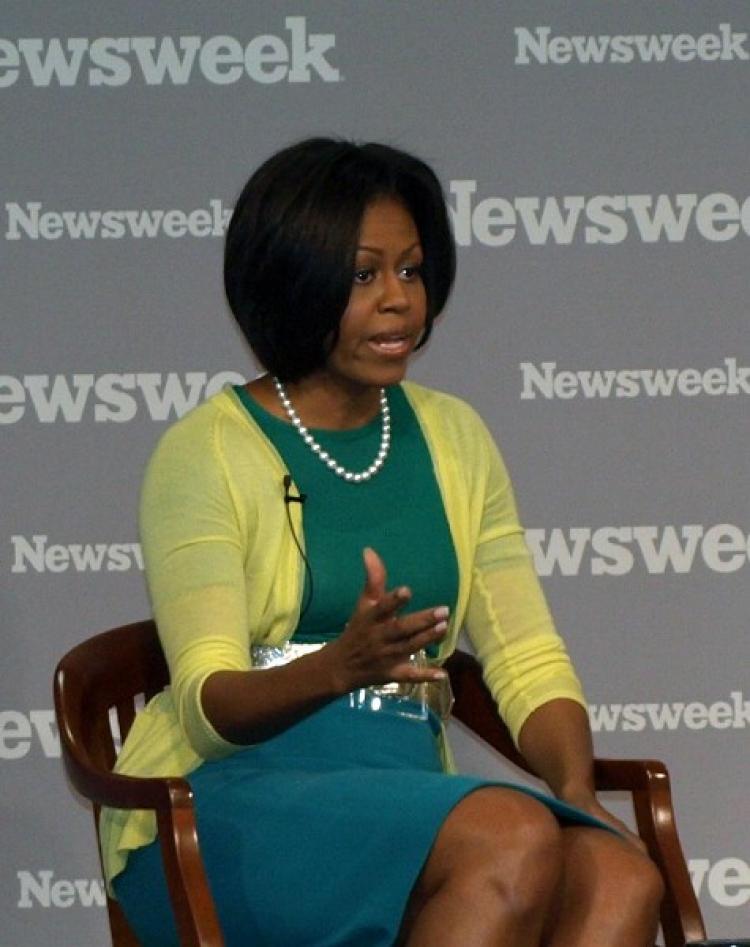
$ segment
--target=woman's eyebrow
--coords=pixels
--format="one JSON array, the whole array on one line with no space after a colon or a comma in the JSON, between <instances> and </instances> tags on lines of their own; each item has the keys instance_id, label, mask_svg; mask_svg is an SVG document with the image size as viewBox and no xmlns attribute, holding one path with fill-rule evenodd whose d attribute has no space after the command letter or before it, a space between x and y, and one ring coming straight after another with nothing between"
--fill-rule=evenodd
<instances>
[{"instance_id":1,"label":"woman's eyebrow","mask_svg":"<svg viewBox=\"0 0 750 947\"><path fill-rule=\"evenodd\" d=\"M365 251L380 255L382 255L383 251L382 248L374 247L362 244L357 247L357 251ZM421 241L417 240L412 244L404 249L401 253L402 256L421 246Z\"/></svg>"}]
</instances>

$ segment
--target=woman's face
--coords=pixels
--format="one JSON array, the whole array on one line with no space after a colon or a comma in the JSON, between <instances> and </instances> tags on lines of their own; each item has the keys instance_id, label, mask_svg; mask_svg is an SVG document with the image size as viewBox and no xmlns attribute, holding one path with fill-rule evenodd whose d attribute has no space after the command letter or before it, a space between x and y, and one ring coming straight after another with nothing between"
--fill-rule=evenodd
<instances>
[{"instance_id":1,"label":"woman's face","mask_svg":"<svg viewBox=\"0 0 750 947\"><path fill-rule=\"evenodd\" d=\"M360 229L351 294L340 323L337 343L326 363L326 374L349 385L378 387L395 384L403 379L409 358L425 327L426 313L426 295L420 269L423 259L419 235L413 219L402 203L390 198L376 200L366 208Z\"/></svg>"}]
</instances>

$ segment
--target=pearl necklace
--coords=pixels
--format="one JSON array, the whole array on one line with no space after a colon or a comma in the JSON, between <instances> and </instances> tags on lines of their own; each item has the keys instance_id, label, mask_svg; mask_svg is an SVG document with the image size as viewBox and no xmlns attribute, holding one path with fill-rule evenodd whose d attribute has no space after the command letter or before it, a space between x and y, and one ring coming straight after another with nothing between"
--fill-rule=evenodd
<instances>
[{"instance_id":1,"label":"pearl necklace","mask_svg":"<svg viewBox=\"0 0 750 947\"><path fill-rule=\"evenodd\" d=\"M380 446L375 459L366 469L356 472L348 470L327 452L315 439L302 422L293 406L281 381L274 375L273 382L281 404L292 425L296 428L305 443L320 460L332 471L347 482L359 483L368 481L382 468L388 455L390 446L390 411L385 389L381 387L379 394L382 428Z\"/></svg>"}]
</instances>

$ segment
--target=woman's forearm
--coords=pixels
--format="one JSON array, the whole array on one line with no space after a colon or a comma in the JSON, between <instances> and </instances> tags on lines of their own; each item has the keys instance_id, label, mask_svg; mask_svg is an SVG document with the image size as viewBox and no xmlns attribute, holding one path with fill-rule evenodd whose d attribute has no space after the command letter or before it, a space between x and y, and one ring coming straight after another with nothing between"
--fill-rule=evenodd
<instances>
[{"instance_id":1,"label":"woman's forearm","mask_svg":"<svg viewBox=\"0 0 750 947\"><path fill-rule=\"evenodd\" d=\"M519 749L533 770L546 782L557 797L569 802L575 802L594 795L592 738L587 713L581 705L571 699L554 699L537 708L524 723L519 736Z\"/></svg>"},{"instance_id":2,"label":"woman's forearm","mask_svg":"<svg viewBox=\"0 0 750 947\"><path fill-rule=\"evenodd\" d=\"M203 710L211 724L224 739L240 745L260 742L275 735L346 691L325 647L281 666L245 671L222 670L210 675L204 683L201 693Z\"/></svg>"},{"instance_id":3,"label":"woman's forearm","mask_svg":"<svg viewBox=\"0 0 750 947\"><path fill-rule=\"evenodd\" d=\"M375 551L368 548L363 553L366 578L363 589L350 619L340 635L318 650L279 667L245 671L219 670L205 680L201 694L202 709L213 727L224 739L236 744L251 744L270 738L331 700L359 687L392 681L415 682L436 680L446 676L440 668L416 666L409 659L414 653L441 640L447 631L448 608L444 606L423 609L401 617L400 613L412 595L403 585L387 592L385 565Z\"/></svg>"}]
</instances>

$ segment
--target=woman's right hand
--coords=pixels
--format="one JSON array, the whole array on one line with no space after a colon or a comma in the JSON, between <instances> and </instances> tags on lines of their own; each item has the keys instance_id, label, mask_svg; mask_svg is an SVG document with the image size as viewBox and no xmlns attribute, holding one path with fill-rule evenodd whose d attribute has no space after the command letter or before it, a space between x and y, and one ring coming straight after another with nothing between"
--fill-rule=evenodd
<instances>
[{"instance_id":1,"label":"woman's right hand","mask_svg":"<svg viewBox=\"0 0 750 947\"><path fill-rule=\"evenodd\" d=\"M422 610L402 617L398 614L410 600L411 592L405 585L386 591L386 566L374 550L367 548L363 551L365 583L349 621L341 635L323 649L334 663L333 673L342 694L360 687L391 682L420 682L444 679L447 673L440 668L414 664L410 659L414 653L442 639L447 631L448 607L444 605Z\"/></svg>"},{"instance_id":2,"label":"woman's right hand","mask_svg":"<svg viewBox=\"0 0 750 947\"><path fill-rule=\"evenodd\" d=\"M441 668L417 665L409 661L412 654L444 637L447 629L448 607L442 606L399 617L399 613L410 600L411 593L405 586L386 592L386 570L379 556L370 548L364 551L366 580L349 622L340 636L325 646L284 665L260 670L218 670L208 676L201 691L204 712L215 729L228 741L241 745L256 743L274 736L336 697L364 686L394 681L417 682L443 679L447 675Z\"/></svg>"}]
</instances>

